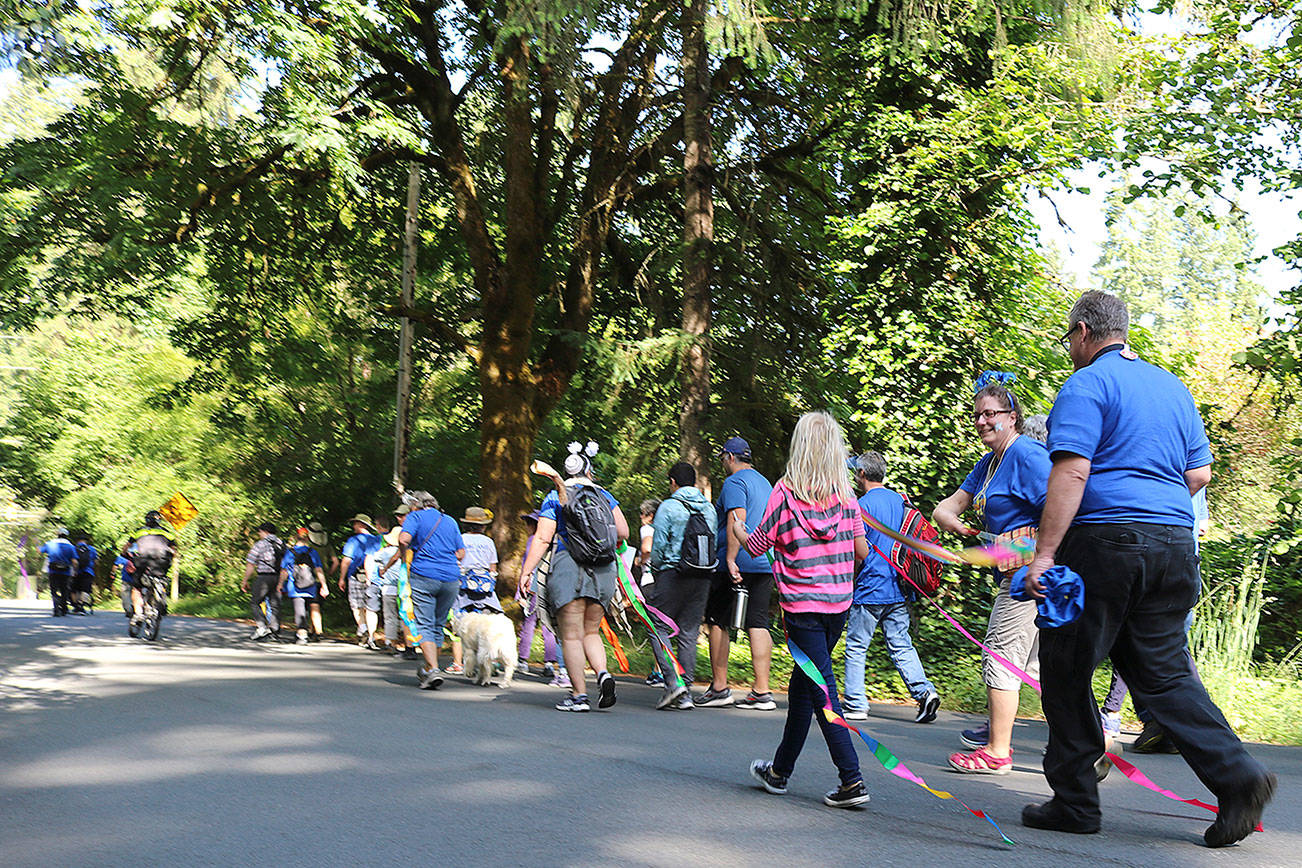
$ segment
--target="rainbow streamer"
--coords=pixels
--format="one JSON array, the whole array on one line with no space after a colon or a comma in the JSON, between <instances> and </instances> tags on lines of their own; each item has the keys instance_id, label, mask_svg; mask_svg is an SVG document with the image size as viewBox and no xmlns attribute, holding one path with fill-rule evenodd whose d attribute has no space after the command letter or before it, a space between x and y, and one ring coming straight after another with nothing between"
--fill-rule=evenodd
<instances>
[{"instance_id":1,"label":"rainbow streamer","mask_svg":"<svg viewBox=\"0 0 1302 868\"><path fill-rule=\"evenodd\" d=\"M677 675L677 686L686 686L685 671L674 654L668 642L661 640L656 626L652 618L652 614L661 619L670 631L668 635L671 638L678 633L678 628L673 620L645 602L640 590L632 580L622 560L622 555L627 549L626 543L621 542L617 551L617 578L636 615L648 629L652 640L659 644L673 664Z\"/></svg>"},{"instance_id":2,"label":"rainbow streamer","mask_svg":"<svg viewBox=\"0 0 1302 868\"><path fill-rule=\"evenodd\" d=\"M981 546L968 548L955 552L933 543L907 536L880 523L860 506L861 518L868 527L913 550L939 561L957 565L968 564L980 567L995 567L1003 560L1021 556L1029 550L1024 545L1015 547L999 542L994 542ZM1034 543L1030 542L1030 550L1034 550Z\"/></svg>"},{"instance_id":3,"label":"rainbow streamer","mask_svg":"<svg viewBox=\"0 0 1302 868\"><path fill-rule=\"evenodd\" d=\"M989 648L970 633L921 588L883 552L873 544L869 543L875 552L884 559L957 630L1039 694L1043 692L1040 682ZM1219 807L1194 799L1186 799L1171 791L1160 787L1131 763L1112 753L1104 753L1127 779L1154 792L1176 801L1217 813ZM890 531L861 509L865 524L921 553L931 555L930 549L939 549L948 556L958 556L932 544ZM1001 544L993 544L986 549L1001 550L1000 559L1009 554L1022 554ZM1255 831L1263 831L1259 823ZM976 563L963 558L964 563Z\"/></svg>"},{"instance_id":4,"label":"rainbow streamer","mask_svg":"<svg viewBox=\"0 0 1302 868\"><path fill-rule=\"evenodd\" d=\"M614 632L609 623L607 618L603 617L600 626L600 631L610 645L622 673L628 673L630 671L628 659L622 648L617 636Z\"/></svg>"},{"instance_id":5,"label":"rainbow streamer","mask_svg":"<svg viewBox=\"0 0 1302 868\"><path fill-rule=\"evenodd\" d=\"M786 640L790 654L803 673L822 690L825 700L822 711L826 719L855 733L862 739L885 770L926 790L938 798L953 800L973 815L990 823L1006 844L1015 845L1013 841L1004 834L996 822L984 812L970 807L951 793L930 787L925 780L913 772L894 754L887 747L844 720L833 708L829 686L821 673L806 654L787 635Z\"/></svg>"},{"instance_id":6,"label":"rainbow streamer","mask_svg":"<svg viewBox=\"0 0 1302 868\"><path fill-rule=\"evenodd\" d=\"M415 623L408 567L405 559L400 559L398 565L399 573L397 598L399 613L407 632L408 644L412 646L418 646L421 642L422 636Z\"/></svg>"}]
</instances>

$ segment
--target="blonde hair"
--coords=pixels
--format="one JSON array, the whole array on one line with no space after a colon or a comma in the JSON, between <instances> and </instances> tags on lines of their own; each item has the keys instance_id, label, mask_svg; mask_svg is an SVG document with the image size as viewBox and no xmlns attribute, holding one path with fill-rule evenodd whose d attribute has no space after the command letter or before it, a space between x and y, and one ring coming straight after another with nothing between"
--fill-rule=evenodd
<instances>
[{"instance_id":1,"label":"blonde hair","mask_svg":"<svg viewBox=\"0 0 1302 868\"><path fill-rule=\"evenodd\" d=\"M787 486L797 498L808 503L822 503L833 497L843 500L852 500L846 463L848 452L843 432L836 419L826 412L811 412L801 416L793 431L784 479Z\"/></svg>"}]
</instances>

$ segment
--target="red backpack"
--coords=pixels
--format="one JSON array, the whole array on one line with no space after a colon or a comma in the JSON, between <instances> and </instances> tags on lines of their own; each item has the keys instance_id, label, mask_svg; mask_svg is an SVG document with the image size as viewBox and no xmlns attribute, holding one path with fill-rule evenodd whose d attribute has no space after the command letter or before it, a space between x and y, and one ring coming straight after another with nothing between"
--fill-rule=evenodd
<instances>
[{"instance_id":1,"label":"red backpack","mask_svg":"<svg viewBox=\"0 0 1302 868\"><path fill-rule=\"evenodd\" d=\"M891 549L891 560L917 587L912 587L901 576L898 580L906 596L916 593L919 587L928 596L934 595L940 586L943 565L940 561L916 551L896 541ZM920 511L913 506L906 495L901 494L905 507L900 534L939 545L939 536L936 530Z\"/></svg>"}]
</instances>

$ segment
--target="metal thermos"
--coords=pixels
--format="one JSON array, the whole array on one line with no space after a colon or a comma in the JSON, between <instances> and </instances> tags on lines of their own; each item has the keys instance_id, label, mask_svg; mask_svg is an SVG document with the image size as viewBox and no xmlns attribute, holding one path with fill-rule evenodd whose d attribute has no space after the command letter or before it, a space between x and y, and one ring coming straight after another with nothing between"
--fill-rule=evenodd
<instances>
[{"instance_id":1,"label":"metal thermos","mask_svg":"<svg viewBox=\"0 0 1302 868\"><path fill-rule=\"evenodd\" d=\"M735 588L734 604L732 612L731 627L732 630L741 630L745 624L749 593L747 589L743 586L739 586Z\"/></svg>"}]
</instances>

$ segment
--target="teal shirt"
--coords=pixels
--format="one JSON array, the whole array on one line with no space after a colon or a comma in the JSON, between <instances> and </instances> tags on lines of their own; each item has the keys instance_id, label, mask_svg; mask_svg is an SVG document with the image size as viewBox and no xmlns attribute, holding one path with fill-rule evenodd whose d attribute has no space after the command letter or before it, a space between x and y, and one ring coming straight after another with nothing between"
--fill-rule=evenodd
<instances>
[{"instance_id":1,"label":"teal shirt","mask_svg":"<svg viewBox=\"0 0 1302 868\"><path fill-rule=\"evenodd\" d=\"M662 501L656 512L652 525L654 531L650 564L653 571L657 572L677 566L680 556L685 528L691 511L702 512L712 534L718 534L717 514L714 506L707 501L701 491L692 485L679 488L672 496Z\"/></svg>"}]
</instances>

